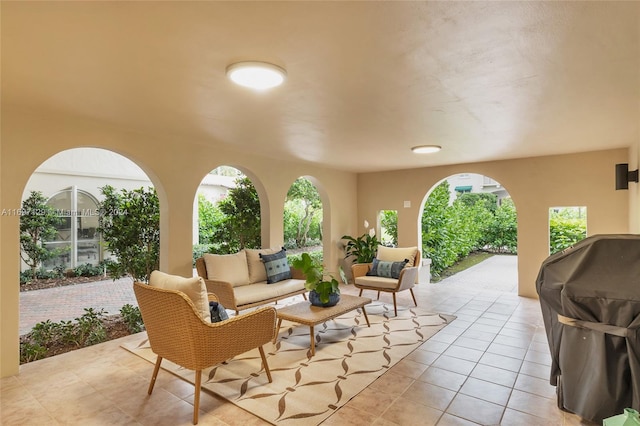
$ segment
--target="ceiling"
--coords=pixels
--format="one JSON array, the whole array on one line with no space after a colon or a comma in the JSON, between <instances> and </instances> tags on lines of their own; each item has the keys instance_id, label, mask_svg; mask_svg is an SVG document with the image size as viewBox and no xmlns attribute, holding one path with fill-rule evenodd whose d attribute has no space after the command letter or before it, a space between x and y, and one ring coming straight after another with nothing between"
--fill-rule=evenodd
<instances>
[{"instance_id":1,"label":"ceiling","mask_svg":"<svg viewBox=\"0 0 640 426\"><path fill-rule=\"evenodd\" d=\"M588 151L630 146L640 141L640 2L48 2L1 2L2 108L17 106L80 116L144 133L175 137L200 144L222 144L236 149L279 158L307 161L333 168L361 172L398 169ZM240 60L261 60L285 67L289 78L283 86L261 94L232 84L225 76L225 67ZM431 156L411 154L410 147L423 144L442 145L442 151Z\"/></svg>"}]
</instances>

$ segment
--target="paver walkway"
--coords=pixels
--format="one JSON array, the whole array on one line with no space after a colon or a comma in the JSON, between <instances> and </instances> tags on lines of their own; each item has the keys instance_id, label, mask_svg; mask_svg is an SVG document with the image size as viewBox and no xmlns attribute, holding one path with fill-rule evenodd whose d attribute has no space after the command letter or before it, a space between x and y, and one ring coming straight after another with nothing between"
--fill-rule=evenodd
<instances>
[{"instance_id":1,"label":"paver walkway","mask_svg":"<svg viewBox=\"0 0 640 426\"><path fill-rule=\"evenodd\" d=\"M31 330L35 324L49 319L54 322L58 322L62 320L72 320L85 313L84 308L104 309L109 315L119 313L121 307L127 304L138 306L133 290L132 278L122 278L116 281L110 280L100 281L46 289L29 291L20 293L20 335L25 334Z\"/></svg>"}]
</instances>

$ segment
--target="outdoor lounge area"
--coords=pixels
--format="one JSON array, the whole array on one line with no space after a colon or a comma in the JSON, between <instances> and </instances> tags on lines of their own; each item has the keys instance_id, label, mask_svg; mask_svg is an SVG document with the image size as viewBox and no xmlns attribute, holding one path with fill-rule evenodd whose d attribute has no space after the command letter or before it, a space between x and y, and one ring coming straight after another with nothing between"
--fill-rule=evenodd
<instances>
[{"instance_id":1,"label":"outdoor lounge area","mask_svg":"<svg viewBox=\"0 0 640 426\"><path fill-rule=\"evenodd\" d=\"M284 205L289 188L300 176L311 180L322 200L322 251L326 271L335 275L344 259L343 235L365 236L384 210L397 211L397 247L420 247L424 259L422 214L432 188L452 175L479 174L498 184L511 196L517 215L517 257L507 273L473 270L446 284L418 284L410 291L381 293L380 299L393 310L395 295L399 321L423 311L446 317L445 327L325 420L324 424L437 425L494 424L579 425L581 420L556 408L555 387L549 384L549 357L535 283L540 267L549 254L550 208L582 206L587 210L587 234L640 234L640 185L637 181L640 150L640 2L409 1L405 2L0 2L0 35L2 39L0 134L0 392L1 424L192 424L194 385L163 370L152 396L146 395L153 365L121 346L140 343L135 336L20 366L20 208L32 175L46 160L63 151L89 147L125 157L141 168L157 192L160 206L160 271L184 277L193 276L194 212L198 185L218 166L235 167L253 182L260 202L261 246L267 248L283 247ZM198 424L262 424L264 420L203 390ZM247 63L265 65L279 76L280 86L258 91L236 84L229 74ZM283 329L269 353L290 343L285 337L309 326ZM247 390L261 390L263 374L256 373ZM99 164L69 164L69 169L95 170ZM118 182L123 172L113 167L106 178ZM367 308L368 320L390 319ZM295 407L276 401L271 407L284 412ZM357 315L350 322L366 333L368 329ZM353 285L344 287L345 294L360 294ZM376 291L366 289L363 296L376 300ZM315 341L317 354L326 342ZM83 243L94 244L93 233Z\"/></svg>"},{"instance_id":2,"label":"outdoor lounge area","mask_svg":"<svg viewBox=\"0 0 640 426\"><path fill-rule=\"evenodd\" d=\"M508 425L584 425L577 416L563 412L556 407L555 388L548 384L549 352L538 301L515 295L515 257L499 256L437 284L417 285L414 290L420 306L427 311L455 314L456 319L329 417L323 424L448 425L497 424ZM191 424L194 390L193 384L166 371L160 371L153 395L146 395L153 364L123 349L120 344L137 339L135 335L22 366L20 375L0 380L2 400L2 424L23 424L27 419L34 424ZM199 424L208 425L268 424L259 418L216 395L205 391L201 392ZM398 294L398 305L411 306L413 302L408 291ZM357 288L350 286L342 288L345 294L357 294ZM390 294L383 297L392 309ZM265 345L267 354L273 351L273 346Z\"/></svg>"}]
</instances>

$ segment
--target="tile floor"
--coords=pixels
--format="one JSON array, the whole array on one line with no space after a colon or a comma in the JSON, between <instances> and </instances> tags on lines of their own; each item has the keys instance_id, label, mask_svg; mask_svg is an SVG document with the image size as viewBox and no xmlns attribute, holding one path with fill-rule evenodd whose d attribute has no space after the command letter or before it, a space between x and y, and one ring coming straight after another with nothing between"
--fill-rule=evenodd
<instances>
[{"instance_id":1,"label":"tile floor","mask_svg":"<svg viewBox=\"0 0 640 426\"><path fill-rule=\"evenodd\" d=\"M556 407L555 388L548 384L550 358L538 302L516 296L515 257L499 256L437 284L420 284L415 296L421 309L457 315L456 320L391 369L325 421L325 425L583 425L579 417L563 412ZM51 424L114 425L118 424L169 425L191 424L193 386L170 374L161 372L152 397L146 396L152 365L120 348L120 339L22 366L20 375L0 379L0 424L5 425ZM262 420L214 395L202 392L200 425L253 425L266 424ZM411 304L410 295L404 293L398 297L398 304ZM355 293L355 288L345 287L342 292Z\"/></svg>"}]
</instances>

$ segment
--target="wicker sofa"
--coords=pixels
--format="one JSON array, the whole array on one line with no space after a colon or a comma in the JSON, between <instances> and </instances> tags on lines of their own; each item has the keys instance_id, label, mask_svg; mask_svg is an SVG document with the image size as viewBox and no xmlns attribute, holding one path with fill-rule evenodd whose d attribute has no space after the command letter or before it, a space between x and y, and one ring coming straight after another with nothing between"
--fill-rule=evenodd
<instances>
[{"instance_id":1,"label":"wicker sofa","mask_svg":"<svg viewBox=\"0 0 640 426\"><path fill-rule=\"evenodd\" d=\"M237 253L228 255L221 255L207 254L196 260L196 267L198 275L204 279L208 292L214 293L225 308L233 310L237 313L242 310L273 302L299 294L303 294L306 299L305 279L303 274L295 268L290 268L291 278L269 284L265 265L260 256L277 254L281 249L244 249Z\"/></svg>"}]
</instances>

